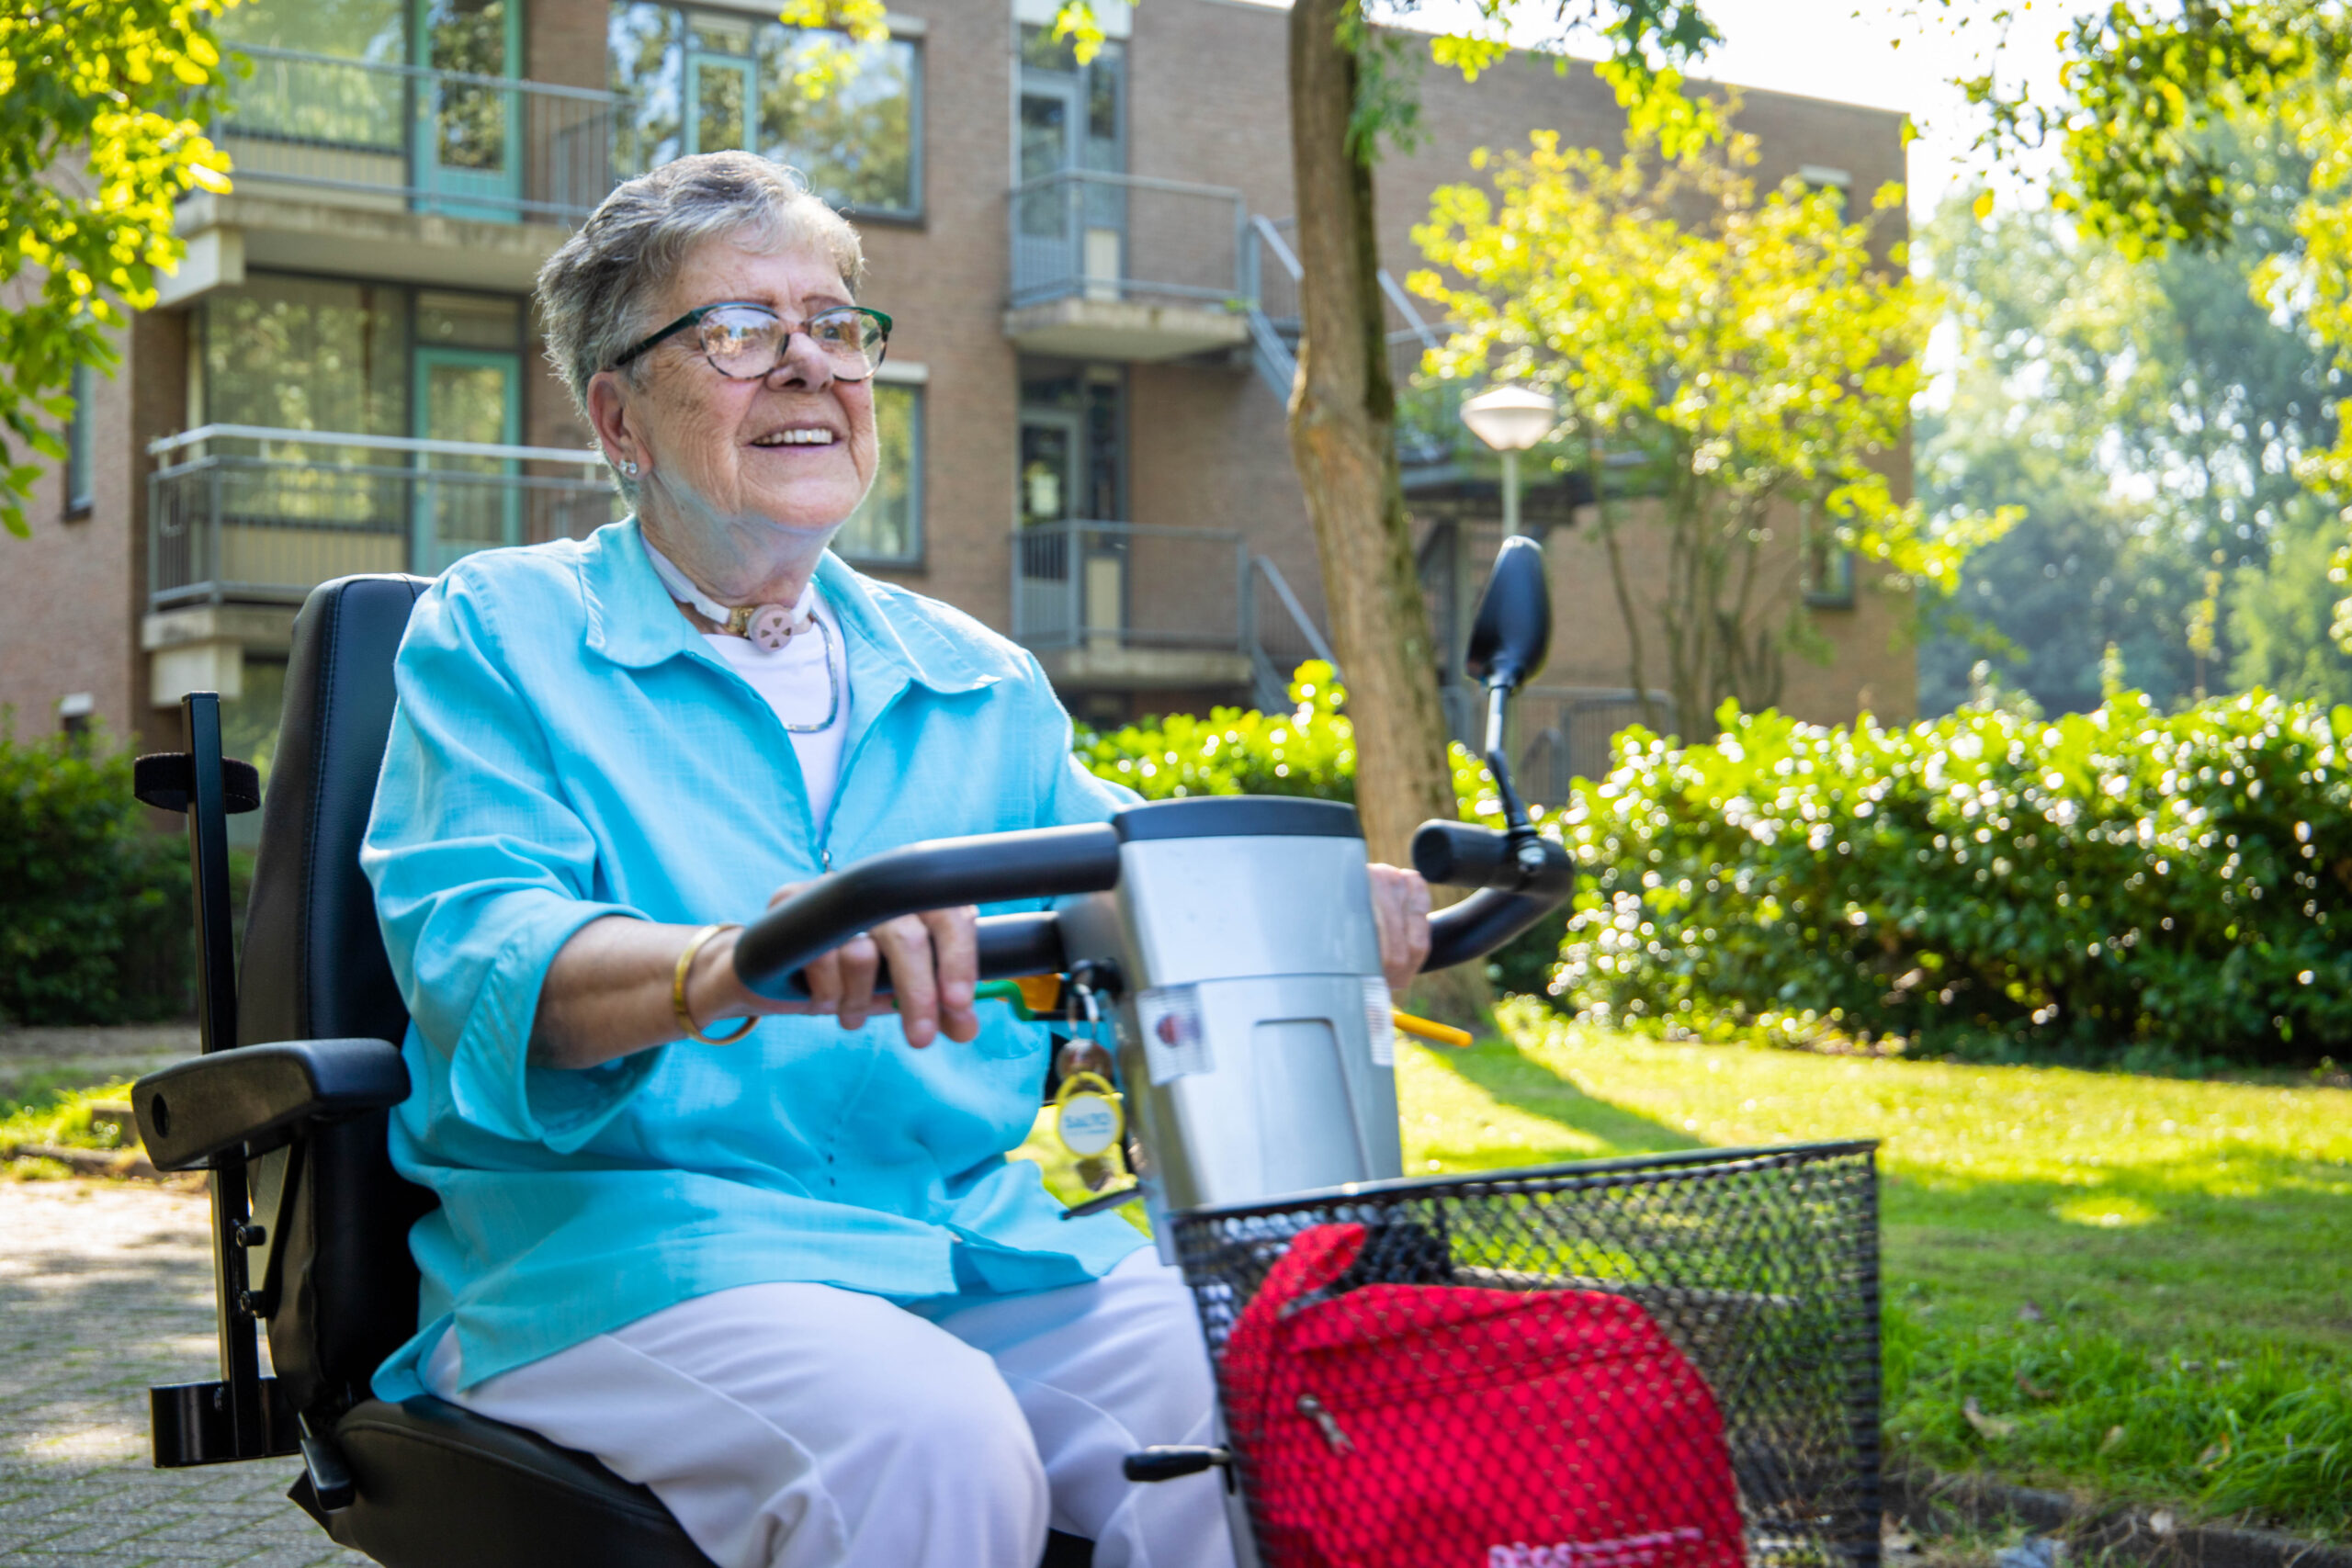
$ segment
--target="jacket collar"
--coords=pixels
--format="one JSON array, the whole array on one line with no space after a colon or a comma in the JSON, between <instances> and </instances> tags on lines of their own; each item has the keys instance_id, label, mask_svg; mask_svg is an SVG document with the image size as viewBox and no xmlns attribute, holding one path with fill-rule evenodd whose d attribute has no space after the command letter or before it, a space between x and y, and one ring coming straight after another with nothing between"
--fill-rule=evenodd
<instances>
[{"instance_id":1,"label":"jacket collar","mask_svg":"<svg viewBox=\"0 0 2352 1568\"><path fill-rule=\"evenodd\" d=\"M941 694L969 692L994 683L999 676L979 668L927 615L902 604L899 592L855 571L829 549L815 573L820 593L843 632L854 686L911 682ZM626 667L646 668L677 655L703 651L700 635L675 608L652 567L634 516L597 530L581 548L579 569L590 649Z\"/></svg>"}]
</instances>

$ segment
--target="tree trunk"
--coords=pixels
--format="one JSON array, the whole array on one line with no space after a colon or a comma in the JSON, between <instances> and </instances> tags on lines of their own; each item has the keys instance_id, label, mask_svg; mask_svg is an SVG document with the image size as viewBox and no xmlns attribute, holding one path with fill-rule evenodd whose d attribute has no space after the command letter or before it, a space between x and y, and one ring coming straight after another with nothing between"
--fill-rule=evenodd
<instances>
[{"instance_id":1,"label":"tree trunk","mask_svg":"<svg viewBox=\"0 0 2352 1568\"><path fill-rule=\"evenodd\" d=\"M1395 401L1380 296L1370 148L1359 157L1348 143L1357 86L1356 59L1339 36L1357 0L1295 0L1289 21L1290 106L1304 339L1289 410L1290 441L1317 539L1335 649L1344 673L1357 752L1356 798L1373 858L1406 865L1412 831L1425 819L1457 816L1436 672L1438 659L1412 549L1394 442ZM1440 992L1448 1012L1482 1011L1489 996L1480 966L1470 965Z\"/></svg>"}]
</instances>

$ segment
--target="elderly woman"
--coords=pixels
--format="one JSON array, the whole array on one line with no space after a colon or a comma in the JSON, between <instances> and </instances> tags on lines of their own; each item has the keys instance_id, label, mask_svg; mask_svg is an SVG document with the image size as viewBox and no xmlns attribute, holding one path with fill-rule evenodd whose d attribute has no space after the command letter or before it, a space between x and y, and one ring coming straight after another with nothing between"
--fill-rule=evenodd
<instances>
[{"instance_id":1,"label":"elderly woman","mask_svg":"<svg viewBox=\"0 0 2352 1568\"><path fill-rule=\"evenodd\" d=\"M908 1568L1034 1568L1050 1527L1094 1540L1102 1568L1230 1562L1216 1479L1130 1487L1118 1467L1136 1447L1204 1439L1214 1394L1200 1332L1182 1284L1114 1214L1065 1224L1033 1165L1006 1160L1032 1125L1047 1062L1044 1032L977 998L973 909L892 921L810 968L811 1003L771 1003L735 980L728 923L829 868L923 839L1104 819L1126 798L1073 763L1068 721L1031 657L951 608L860 576L825 548L872 483L877 452L870 385L890 322L854 302L859 240L840 218L767 161L725 152L681 160L618 188L541 273L548 351L589 419L636 514L586 540L471 556L418 601L397 661L399 701L364 857L390 957L414 1020L404 1050L417 1089L393 1123L396 1164L441 1200L412 1235L424 1280L420 1331L377 1376L384 1398L431 1392L582 1451L653 1490L722 1568L857 1563ZM1427 891L1407 872L1374 873L1385 961L1401 984L1425 955ZM897 995L872 995L885 958Z\"/></svg>"}]
</instances>

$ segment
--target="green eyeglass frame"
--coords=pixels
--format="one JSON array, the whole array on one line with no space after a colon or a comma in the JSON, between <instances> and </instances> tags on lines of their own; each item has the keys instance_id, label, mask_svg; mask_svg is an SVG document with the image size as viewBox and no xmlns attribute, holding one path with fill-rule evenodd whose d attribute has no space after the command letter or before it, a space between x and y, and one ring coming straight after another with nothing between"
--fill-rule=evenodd
<instances>
[{"instance_id":1,"label":"green eyeglass frame","mask_svg":"<svg viewBox=\"0 0 2352 1568\"><path fill-rule=\"evenodd\" d=\"M611 367L619 369L674 335L700 325L708 315L723 310L746 310L757 311L783 324L785 318L769 307L754 301L728 300L704 305L688 311L615 357ZM855 380L869 378L884 360L893 318L881 311L862 306L837 306L815 312L797 327L787 328L777 347L778 364L794 333L806 333L824 318L850 314L865 318L879 330L879 348L871 355L866 369L856 375L842 375L837 367L835 374L840 379ZM759 377L738 377L721 368L712 360L713 368L731 379L755 379ZM758 375L773 374L773 364ZM710 357L707 345L704 356Z\"/></svg>"}]
</instances>

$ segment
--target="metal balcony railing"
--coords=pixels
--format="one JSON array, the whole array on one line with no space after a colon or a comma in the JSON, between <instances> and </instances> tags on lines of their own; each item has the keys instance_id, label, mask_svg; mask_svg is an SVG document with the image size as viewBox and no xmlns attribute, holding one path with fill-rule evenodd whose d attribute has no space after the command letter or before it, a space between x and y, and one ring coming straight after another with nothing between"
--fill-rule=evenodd
<instances>
[{"instance_id":1,"label":"metal balcony railing","mask_svg":"<svg viewBox=\"0 0 2352 1568\"><path fill-rule=\"evenodd\" d=\"M1242 236L1242 296L1249 327L1253 367L1276 397L1287 402L1295 375L1303 329L1298 293L1304 269L1292 245L1295 220L1251 216ZM1463 434L1457 415L1463 393L1459 384L1439 383L1425 390L1419 386L1424 353L1443 345L1445 332L1430 322L1396 277L1384 267L1375 275L1393 324L1386 333L1392 383L1400 394L1396 436L1401 463L1409 469L1445 461Z\"/></svg>"},{"instance_id":2,"label":"metal balcony railing","mask_svg":"<svg viewBox=\"0 0 2352 1568\"><path fill-rule=\"evenodd\" d=\"M530 220L576 226L618 182L638 173L616 133L631 107L627 96L599 90L313 54L261 46L244 46L254 73L232 84L231 110L217 137L232 157L232 180L239 186L290 186L336 193L341 203L505 221Z\"/></svg>"},{"instance_id":3,"label":"metal balcony railing","mask_svg":"<svg viewBox=\"0 0 2352 1568\"><path fill-rule=\"evenodd\" d=\"M1321 630L1296 596L1277 564L1261 555L1250 559L1245 609L1248 619L1253 681L1253 699L1261 711L1277 711L1289 706L1289 685L1299 666L1311 659L1337 666L1336 657Z\"/></svg>"},{"instance_id":4,"label":"metal balcony railing","mask_svg":"<svg viewBox=\"0 0 2352 1568\"><path fill-rule=\"evenodd\" d=\"M300 603L317 583L356 572L405 571L431 576L474 549L582 536L623 514L617 493L602 473L601 457L574 449L515 446L218 424L158 440L148 450L161 461L149 479L150 604L155 610L205 603Z\"/></svg>"},{"instance_id":5,"label":"metal balcony railing","mask_svg":"<svg viewBox=\"0 0 2352 1568\"><path fill-rule=\"evenodd\" d=\"M1101 301L1236 306L1245 298L1242 253L1247 213L1238 190L1143 176L1081 171L1065 171L1020 183L1010 192L1013 308L1069 298Z\"/></svg>"},{"instance_id":6,"label":"metal balcony railing","mask_svg":"<svg viewBox=\"0 0 2352 1568\"><path fill-rule=\"evenodd\" d=\"M1527 801L1554 808L1567 802L1574 778L1603 779L1614 767L1611 747L1616 735L1634 724L1657 723L1666 734L1676 730L1673 703L1668 693L1651 691L1651 717L1645 718L1640 695L1634 690L1539 685L1523 689L1513 702L1507 742L1516 784ZM1442 686L1441 694L1453 737L1476 753L1484 744L1485 694L1478 687L1458 683Z\"/></svg>"},{"instance_id":7,"label":"metal balcony railing","mask_svg":"<svg viewBox=\"0 0 2352 1568\"><path fill-rule=\"evenodd\" d=\"M1016 640L1035 650L1128 649L1240 652L1248 648L1247 596L1250 558L1240 535L1231 531L1067 519L1021 529L1013 537L1012 632Z\"/></svg>"}]
</instances>

